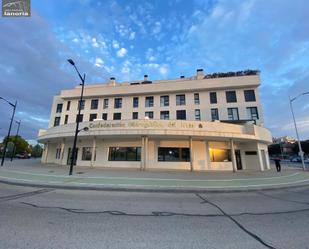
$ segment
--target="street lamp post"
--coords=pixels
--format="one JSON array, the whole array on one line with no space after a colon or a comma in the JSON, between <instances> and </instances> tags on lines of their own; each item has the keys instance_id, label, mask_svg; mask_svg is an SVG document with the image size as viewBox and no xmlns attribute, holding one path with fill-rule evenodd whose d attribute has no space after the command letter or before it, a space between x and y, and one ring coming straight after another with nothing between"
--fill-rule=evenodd
<instances>
[{"instance_id":1,"label":"street lamp post","mask_svg":"<svg viewBox=\"0 0 309 249\"><path fill-rule=\"evenodd\" d=\"M20 121L16 121L15 119L15 121L18 125L17 131L15 136L14 143L13 151L11 157L11 161L12 161L15 154L16 148L17 138L19 134L20 125L21 123L21 119Z\"/></svg>"},{"instance_id":2,"label":"street lamp post","mask_svg":"<svg viewBox=\"0 0 309 249\"><path fill-rule=\"evenodd\" d=\"M76 149L77 137L80 130L79 129L80 118L82 99L83 101L83 95L85 80L85 73L83 77L82 77L77 68L73 60L72 59L68 59L68 61L75 69L82 83L80 85L82 86L80 98L78 106L78 113L76 123L76 127L75 132L73 145L72 152L72 156L70 164L69 175L72 175L73 171L74 159L75 159Z\"/></svg>"},{"instance_id":3,"label":"street lamp post","mask_svg":"<svg viewBox=\"0 0 309 249\"><path fill-rule=\"evenodd\" d=\"M301 158L303 170L305 170L304 156L301 145L300 141L297 127L294 113L293 109L292 102L298 98L299 97L303 95L309 94L309 92L305 92L303 93L302 93L295 97L291 99L291 97L289 97L290 106L293 119L296 133L297 139L298 140L299 154Z\"/></svg>"},{"instance_id":4,"label":"street lamp post","mask_svg":"<svg viewBox=\"0 0 309 249\"><path fill-rule=\"evenodd\" d=\"M1 99L5 101L10 105L13 107L13 111L11 119L9 128L6 141L5 141L3 153L1 162L1 166L3 166L6 152L8 142L10 135L12 124L12 123L14 119L17 103L17 101L15 101L15 104L12 103L2 97L0 97L0 99Z\"/></svg>"}]
</instances>

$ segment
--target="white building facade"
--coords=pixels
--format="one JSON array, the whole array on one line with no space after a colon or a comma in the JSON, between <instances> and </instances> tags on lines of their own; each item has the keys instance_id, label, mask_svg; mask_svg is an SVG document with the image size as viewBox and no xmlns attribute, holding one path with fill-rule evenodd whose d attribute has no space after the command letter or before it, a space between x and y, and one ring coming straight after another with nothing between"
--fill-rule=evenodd
<instances>
[{"instance_id":1,"label":"white building facade","mask_svg":"<svg viewBox=\"0 0 309 249\"><path fill-rule=\"evenodd\" d=\"M85 85L84 94L84 100L81 104L82 114L78 117L78 106L81 90L80 86L70 90L64 90L54 98L48 130L39 130L38 142L45 144L42 159L42 163L54 163L67 166L72 158L72 149L77 117L81 122L80 128L88 127L89 131L81 131L78 136L77 146L78 150L77 156L74 160L75 164L81 166L114 168L119 167L142 169L177 169L195 171L214 170L235 171L244 169L261 170L269 169L269 162L267 146L272 142L271 133L263 127L263 117L258 88L260 84L259 72L250 70L234 73L204 75L203 69L198 69L195 76L188 78L182 76L178 79L153 81L149 80L147 75L140 81L117 83L113 77L108 84Z\"/></svg>"}]
</instances>

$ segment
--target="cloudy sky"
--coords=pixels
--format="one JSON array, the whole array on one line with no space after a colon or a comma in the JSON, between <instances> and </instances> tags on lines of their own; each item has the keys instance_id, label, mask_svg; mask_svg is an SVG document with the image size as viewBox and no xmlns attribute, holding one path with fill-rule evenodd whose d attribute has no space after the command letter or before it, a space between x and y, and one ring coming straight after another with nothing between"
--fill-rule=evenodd
<instances>
[{"instance_id":1,"label":"cloudy sky","mask_svg":"<svg viewBox=\"0 0 309 249\"><path fill-rule=\"evenodd\" d=\"M144 74L148 74L152 80L177 78L181 75L190 76L194 75L197 68L204 68L205 73L236 71L250 68L261 70L261 85L260 89L265 117L265 126L271 129L274 136L295 135L289 107L288 95L295 96L300 93L309 91L309 1L305 0L174 0L106 0L102 1L80 0L64 0L60 1L42 0L32 0L32 18L0 18L0 95L11 101L18 100L16 119L22 119L22 136L35 141L38 129L47 127L52 99L60 90L74 87L78 82L75 72L66 61L67 57L74 59L81 71L87 74L87 84L96 83L104 83L109 77L114 76L120 81L142 79ZM301 138L309 139L309 95L298 98L294 105ZM5 134L9 124L10 108L3 100L0 104L0 140Z\"/></svg>"}]
</instances>

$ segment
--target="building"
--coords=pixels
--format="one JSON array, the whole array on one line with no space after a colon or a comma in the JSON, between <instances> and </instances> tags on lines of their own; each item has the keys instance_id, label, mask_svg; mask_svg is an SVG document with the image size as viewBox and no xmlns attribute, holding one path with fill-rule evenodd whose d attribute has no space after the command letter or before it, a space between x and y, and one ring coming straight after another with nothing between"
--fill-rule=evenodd
<instances>
[{"instance_id":1,"label":"building","mask_svg":"<svg viewBox=\"0 0 309 249\"><path fill-rule=\"evenodd\" d=\"M62 165L69 165L70 161L75 128L77 118L81 120L80 128L89 127L89 131L81 131L78 136L78 152L74 162L80 166L103 167L126 167L144 170L153 169L210 170L217 170L234 171L244 169L264 170L269 168L269 162L267 145L272 142L271 133L263 127L263 114L260 101L258 88L260 84L259 72L250 70L233 73L224 73L205 75L202 69L198 69L195 76L187 78L183 76L177 79L151 81L146 74L143 81L117 83L113 77L108 84L85 85L84 100L81 104L81 116L77 117L78 105L81 90L81 86L77 86L73 89L61 91L59 95L54 97L48 130L39 130L38 141L46 146L42 157L42 163L54 163Z\"/></svg>"}]
</instances>

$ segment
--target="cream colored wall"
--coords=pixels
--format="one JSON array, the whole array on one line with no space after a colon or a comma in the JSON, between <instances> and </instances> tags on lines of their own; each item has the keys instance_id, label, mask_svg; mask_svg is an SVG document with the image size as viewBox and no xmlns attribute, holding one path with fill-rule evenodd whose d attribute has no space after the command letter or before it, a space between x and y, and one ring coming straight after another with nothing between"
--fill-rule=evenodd
<instances>
[{"instance_id":1,"label":"cream colored wall","mask_svg":"<svg viewBox=\"0 0 309 249\"><path fill-rule=\"evenodd\" d=\"M233 171L232 162L211 162L208 160L209 154L207 147L207 142L210 148L226 149L230 149L230 145L229 141L211 141L193 140L192 152L193 166L193 170L198 171L210 170L219 171ZM108 140L100 138L96 138L96 160L93 165L95 167L122 168L129 168L140 169L141 167L142 161L108 161L108 151L109 147L142 147L141 139L130 139L122 141L112 140ZM146 169L165 169L190 170L190 162L158 162L158 147L189 147L189 140L169 140L149 139L147 161ZM267 145L263 143L251 142L235 142L235 149L240 149L243 169L260 170L269 168L269 160L267 156L266 165L263 165L261 150L265 150L267 153ZM68 148L72 146L72 141L67 140L65 142L63 158L57 159L55 157L57 148L61 148L62 142L54 143L49 143L48 148L47 162L52 163L66 165L68 153ZM82 147L93 147L93 139L79 139L77 145L79 149L77 161L77 166L91 166L91 161L82 161ZM257 151L259 155L245 155L245 151Z\"/></svg>"},{"instance_id":2,"label":"cream colored wall","mask_svg":"<svg viewBox=\"0 0 309 249\"><path fill-rule=\"evenodd\" d=\"M153 94L136 96L135 95L122 97L122 108L114 108L114 97L109 97L109 106L107 109L103 109L103 103L104 97L97 98L99 99L98 109L92 111L90 108L92 98L85 99L85 108L81 112L84 116L82 121L89 121L90 114L96 113L98 119L101 119L103 113L107 113L108 120L113 120L113 113L119 112L122 113L121 119L124 120L132 119L132 112L138 112L139 119L145 119L145 112L152 111L154 112L154 119L160 119L160 111L170 111L170 120L176 120L176 110L186 110L187 120L195 120L195 109L200 109L201 115L201 120L206 120L211 121L211 108L218 108L219 116L220 120L228 120L227 108L237 107L239 111L239 119L248 119L247 114L246 107L252 107L254 106L258 108L260 119L258 122L263 122L259 100L255 102L244 102L244 89L235 89L237 96L237 103L226 103L225 91L217 91L218 104L210 104L209 95L209 91L199 91L200 99L200 105L194 104L194 92L185 93L186 97L186 105L178 106L176 104L176 94L169 93L157 95ZM66 108L68 100L63 100L59 99L59 103L64 101L63 110L60 123L64 125L65 115L69 115L68 123L75 123L77 112L77 107L78 99L71 100L71 106L70 111L66 111ZM169 95L169 107L160 107L160 96L164 95ZM154 96L154 107L145 107L145 98L148 96ZM139 108L133 108L133 97L139 97ZM56 108L53 104L51 119L53 121L58 114L55 113ZM255 92L259 92L256 88ZM53 125L52 121L49 125ZM180 92L179 94L184 94Z\"/></svg>"},{"instance_id":3,"label":"cream colored wall","mask_svg":"<svg viewBox=\"0 0 309 249\"><path fill-rule=\"evenodd\" d=\"M96 85L86 85L84 93L85 103L85 109L80 112L84 115L84 121L88 121L91 113L97 113L97 118L102 118L103 113L108 113L108 120L113 120L113 113L118 112L122 112L122 119L132 119L132 112L138 111L139 115L139 119L144 119L146 111L154 111L154 119L160 119L160 111L169 110L171 120L176 119L176 110L186 110L187 120L195 120L195 109L201 109L201 120L211 120L211 108L218 108L220 120L228 120L227 108L232 107L239 107L239 119L248 119L247 114L246 107L257 106L260 119L257 123L263 123L263 116L258 89L260 79L259 76L243 76L241 77L234 77L207 79L199 79L191 78L161 81L154 81L153 84L131 85L127 83L117 84L114 86L104 84ZM57 103L64 103L60 123L64 125L65 115L69 115L69 123L75 122L77 113L77 105L81 90L79 86L70 90L63 90L59 96L55 96L52 108L49 127L53 126L54 117L60 115L55 113ZM255 89L256 102L244 102L244 89ZM235 90L237 97L237 103L226 103L225 90ZM186 94L186 106L176 106L176 94ZM164 107L160 106L160 95L170 95L170 107ZM145 108L145 96L154 96L154 107ZM212 91L217 92L218 104L210 104L209 95ZM114 109L114 100L117 96L123 98L122 108L118 109ZM97 110L90 110L91 99L99 99L99 106ZM194 105L194 93L200 93L200 105ZM133 97L139 97L139 108L133 108ZM103 109L103 98L109 98L109 105L108 109ZM69 111L66 111L67 101L71 101L71 107Z\"/></svg>"}]
</instances>

